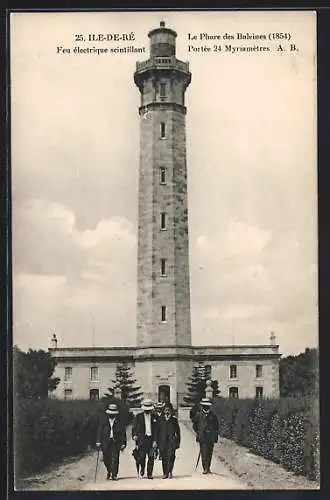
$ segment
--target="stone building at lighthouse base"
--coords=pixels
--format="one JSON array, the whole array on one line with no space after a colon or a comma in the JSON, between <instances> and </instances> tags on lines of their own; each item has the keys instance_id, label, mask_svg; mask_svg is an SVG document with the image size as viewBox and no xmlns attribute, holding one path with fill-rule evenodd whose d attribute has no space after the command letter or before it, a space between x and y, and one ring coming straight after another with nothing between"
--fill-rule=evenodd
<instances>
[{"instance_id":1,"label":"stone building at lighthouse base","mask_svg":"<svg viewBox=\"0 0 330 500\"><path fill-rule=\"evenodd\" d=\"M192 373L193 366L210 366L212 380L217 380L222 397L252 398L257 397L275 398L279 396L279 346L275 344L275 338L273 334L269 345L205 346L184 346L179 348L165 347L143 349L135 347L108 347L61 348L57 346L57 340L53 337L50 351L57 363L55 374L61 380L53 396L63 399L100 399L112 385L117 364L124 362L131 366L134 375L145 396L157 401L167 396L175 407L184 406L184 397L187 393L187 383Z\"/></svg>"}]
</instances>

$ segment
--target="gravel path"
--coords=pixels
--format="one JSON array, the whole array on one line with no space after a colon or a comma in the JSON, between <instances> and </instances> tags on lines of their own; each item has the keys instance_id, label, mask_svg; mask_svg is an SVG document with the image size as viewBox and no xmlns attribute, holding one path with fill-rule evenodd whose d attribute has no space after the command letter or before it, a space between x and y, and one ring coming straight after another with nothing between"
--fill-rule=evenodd
<instances>
[{"instance_id":1,"label":"gravel path","mask_svg":"<svg viewBox=\"0 0 330 500\"><path fill-rule=\"evenodd\" d=\"M154 470L154 479L138 478L136 473L135 464L131 454L133 447L133 443L130 439L126 450L121 457L118 481L107 481L105 477L105 469L102 463L96 483L91 482L85 485L84 489L91 490L164 490L172 489L177 490L206 490L210 489L217 490L247 489L247 484L238 478L231 472L227 468L221 461L214 457L211 467L212 475L202 475L201 463L195 472L196 461L199 450L198 446L191 431L183 424L181 424L181 445L176 454L176 460L173 473L173 479L162 480L162 472L161 461L156 460Z\"/></svg>"},{"instance_id":2,"label":"gravel path","mask_svg":"<svg viewBox=\"0 0 330 500\"><path fill-rule=\"evenodd\" d=\"M247 449L238 445L232 441L221 438L215 448L211 467L213 475L201 475L201 464L195 472L196 459L198 454L198 447L191 429L190 423L181 423L182 439L181 447L177 452L177 457L174 469L174 476L172 480L162 480L161 461L155 461L154 480L137 478L134 460L131 454L133 447L133 442L129 438L127 448L120 456L119 481L107 481L105 477L106 471L103 462L100 460L96 482L94 480L97 451L92 451L81 457L68 459L58 466L50 467L40 474L24 480L20 485L16 485L16 489L23 490L46 490L50 491L93 490L163 490L171 489L178 490L211 490L278 490L301 489L315 490L319 489L319 485L301 476L297 476L285 470L281 466L253 454ZM126 435L130 437L130 428Z\"/></svg>"},{"instance_id":3,"label":"gravel path","mask_svg":"<svg viewBox=\"0 0 330 500\"><path fill-rule=\"evenodd\" d=\"M242 480L238 478L219 460L215 456L212 462L212 475L202 475L201 463L195 472L196 461L198 454L198 446L191 431L185 425L181 423L182 442L177 454L173 477L171 480L162 480L162 472L161 461L157 460L155 463L153 480L137 478L134 459L131 454L133 449L133 443L130 438L126 449L120 456L119 481L107 481L105 468L103 462L99 463L96 483L94 479L97 451L92 452L79 459L68 461L62 465L32 478L25 480L19 489L30 490L139 490L162 490L173 489L178 490L183 489L200 490L217 489L222 490L247 489L247 484ZM130 437L130 428L126 434Z\"/></svg>"}]
</instances>

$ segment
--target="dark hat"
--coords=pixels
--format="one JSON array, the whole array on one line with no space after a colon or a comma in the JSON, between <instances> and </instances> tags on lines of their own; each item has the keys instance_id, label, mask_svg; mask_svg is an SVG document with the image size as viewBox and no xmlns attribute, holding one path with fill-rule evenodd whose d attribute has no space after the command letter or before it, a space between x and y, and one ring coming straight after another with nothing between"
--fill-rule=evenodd
<instances>
[{"instance_id":1,"label":"dark hat","mask_svg":"<svg viewBox=\"0 0 330 500\"><path fill-rule=\"evenodd\" d=\"M119 412L117 404L109 404L106 410L104 411L109 415L115 415L119 414Z\"/></svg>"}]
</instances>

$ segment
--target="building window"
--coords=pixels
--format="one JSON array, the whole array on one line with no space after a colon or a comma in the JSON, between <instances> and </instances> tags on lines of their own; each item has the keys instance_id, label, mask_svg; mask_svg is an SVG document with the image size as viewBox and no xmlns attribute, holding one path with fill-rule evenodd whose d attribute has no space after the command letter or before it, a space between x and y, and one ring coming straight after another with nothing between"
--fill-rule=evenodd
<instances>
[{"instance_id":1,"label":"building window","mask_svg":"<svg viewBox=\"0 0 330 500\"><path fill-rule=\"evenodd\" d=\"M91 367L90 374L91 381L98 381L99 379L99 371L98 367Z\"/></svg>"},{"instance_id":2,"label":"building window","mask_svg":"<svg viewBox=\"0 0 330 500\"><path fill-rule=\"evenodd\" d=\"M161 167L160 170L160 183L162 184L166 184L166 169L165 167Z\"/></svg>"},{"instance_id":3,"label":"building window","mask_svg":"<svg viewBox=\"0 0 330 500\"><path fill-rule=\"evenodd\" d=\"M163 305L161 307L161 320L162 322L166 322L166 307L167 306Z\"/></svg>"},{"instance_id":4,"label":"building window","mask_svg":"<svg viewBox=\"0 0 330 500\"><path fill-rule=\"evenodd\" d=\"M71 381L72 379L72 367L65 367L64 380L65 381Z\"/></svg>"},{"instance_id":5,"label":"building window","mask_svg":"<svg viewBox=\"0 0 330 500\"><path fill-rule=\"evenodd\" d=\"M232 398L238 398L238 388L236 387L230 387L229 390L229 397Z\"/></svg>"},{"instance_id":6,"label":"building window","mask_svg":"<svg viewBox=\"0 0 330 500\"><path fill-rule=\"evenodd\" d=\"M167 274L166 263L166 259L162 258L161 261L161 276L166 276Z\"/></svg>"},{"instance_id":7,"label":"building window","mask_svg":"<svg viewBox=\"0 0 330 500\"><path fill-rule=\"evenodd\" d=\"M165 97L166 95L166 84L164 83L160 83L160 97Z\"/></svg>"},{"instance_id":8,"label":"building window","mask_svg":"<svg viewBox=\"0 0 330 500\"><path fill-rule=\"evenodd\" d=\"M230 378L237 378L237 365L230 365Z\"/></svg>"},{"instance_id":9,"label":"building window","mask_svg":"<svg viewBox=\"0 0 330 500\"><path fill-rule=\"evenodd\" d=\"M261 378L262 376L262 367L263 369L262 365L257 364L256 367L256 378Z\"/></svg>"},{"instance_id":10,"label":"building window","mask_svg":"<svg viewBox=\"0 0 330 500\"><path fill-rule=\"evenodd\" d=\"M160 125L160 136L161 138L165 138L165 122L161 122Z\"/></svg>"},{"instance_id":11,"label":"building window","mask_svg":"<svg viewBox=\"0 0 330 500\"><path fill-rule=\"evenodd\" d=\"M67 400L72 400L72 389L65 389L64 392L64 399Z\"/></svg>"},{"instance_id":12,"label":"building window","mask_svg":"<svg viewBox=\"0 0 330 500\"><path fill-rule=\"evenodd\" d=\"M263 396L263 388L262 386L258 386L257 388L256 386L256 398L262 398Z\"/></svg>"},{"instance_id":13,"label":"building window","mask_svg":"<svg viewBox=\"0 0 330 500\"><path fill-rule=\"evenodd\" d=\"M99 389L91 389L90 392L90 400L99 400Z\"/></svg>"},{"instance_id":14,"label":"building window","mask_svg":"<svg viewBox=\"0 0 330 500\"><path fill-rule=\"evenodd\" d=\"M166 214L167 213L163 212L161 214L161 220L160 222L161 230L166 230L167 226L166 228L166 221L167 223L166 218L167 220Z\"/></svg>"}]
</instances>

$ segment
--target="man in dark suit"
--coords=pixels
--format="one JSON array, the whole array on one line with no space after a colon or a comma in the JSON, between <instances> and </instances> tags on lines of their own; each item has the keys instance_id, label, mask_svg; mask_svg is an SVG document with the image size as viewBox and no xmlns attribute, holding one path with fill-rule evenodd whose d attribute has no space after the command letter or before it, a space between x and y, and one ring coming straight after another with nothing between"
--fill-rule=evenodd
<instances>
[{"instance_id":1,"label":"man in dark suit","mask_svg":"<svg viewBox=\"0 0 330 500\"><path fill-rule=\"evenodd\" d=\"M158 422L160 422L164 416L164 411L165 403L163 402L156 402L154 405L154 414L156 417ZM158 455L158 459L161 460L162 460L161 454L159 448L158 449L157 453Z\"/></svg>"},{"instance_id":2,"label":"man in dark suit","mask_svg":"<svg viewBox=\"0 0 330 500\"><path fill-rule=\"evenodd\" d=\"M154 466L155 453L157 449L158 429L158 423L157 419L153 413L153 404L151 400L145 399L142 405L143 412L136 415L132 427L132 437L136 444L136 448L140 451L140 474L143 478L145 471L146 457L148 457L147 468L147 475L148 479L152 479L153 468Z\"/></svg>"},{"instance_id":3,"label":"man in dark suit","mask_svg":"<svg viewBox=\"0 0 330 500\"><path fill-rule=\"evenodd\" d=\"M156 402L154 405L154 414L155 414L157 418L161 418L164 414L164 411L165 403L161 402Z\"/></svg>"},{"instance_id":4,"label":"man in dark suit","mask_svg":"<svg viewBox=\"0 0 330 500\"><path fill-rule=\"evenodd\" d=\"M175 460L175 452L180 446L180 429L178 421L174 414L174 411L171 403L165 403L164 414L159 420L158 444L160 456L162 457L163 479L171 479Z\"/></svg>"},{"instance_id":5,"label":"man in dark suit","mask_svg":"<svg viewBox=\"0 0 330 500\"><path fill-rule=\"evenodd\" d=\"M96 446L102 449L103 455L103 460L104 464L107 469L107 479L117 480L119 465L119 459L120 451L124 450L127 444L126 435L126 428L120 417L118 407L116 404L109 404L105 412L100 419L97 431L97 441Z\"/></svg>"},{"instance_id":6,"label":"man in dark suit","mask_svg":"<svg viewBox=\"0 0 330 500\"><path fill-rule=\"evenodd\" d=\"M209 474L214 445L218 440L218 428L219 430L218 420L215 414L211 410L212 403L210 399L205 398L200 401L200 409L196 413L193 419L193 428L196 434L196 440L200 445L200 451L203 469L203 474Z\"/></svg>"}]
</instances>

